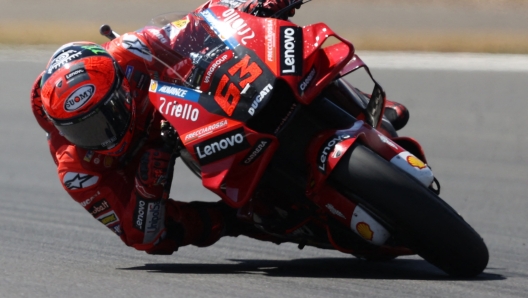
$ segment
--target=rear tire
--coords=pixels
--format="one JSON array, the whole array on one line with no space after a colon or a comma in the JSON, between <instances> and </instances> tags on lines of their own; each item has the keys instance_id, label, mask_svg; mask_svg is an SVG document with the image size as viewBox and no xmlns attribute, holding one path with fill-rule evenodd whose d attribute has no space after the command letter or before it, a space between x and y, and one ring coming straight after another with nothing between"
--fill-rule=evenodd
<instances>
[{"instance_id":1,"label":"rear tire","mask_svg":"<svg viewBox=\"0 0 528 298\"><path fill-rule=\"evenodd\" d=\"M395 238L403 243L429 262L453 276L465 278L473 277L479 274L486 268L489 257L487 247L479 235L458 213L439 197L412 177L361 144L355 144L343 157L333 172L329 180L337 190L361 203L388 225Z\"/></svg>"}]
</instances>

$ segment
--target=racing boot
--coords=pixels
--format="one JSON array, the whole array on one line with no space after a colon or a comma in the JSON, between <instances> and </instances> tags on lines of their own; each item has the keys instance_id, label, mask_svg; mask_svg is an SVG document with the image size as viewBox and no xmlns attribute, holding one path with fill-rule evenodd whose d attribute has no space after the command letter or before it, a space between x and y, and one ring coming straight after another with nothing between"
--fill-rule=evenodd
<instances>
[{"instance_id":1,"label":"racing boot","mask_svg":"<svg viewBox=\"0 0 528 298\"><path fill-rule=\"evenodd\" d=\"M409 119L409 112L407 108L402 104L394 101L386 100L384 115L387 118L394 128L397 131L403 128L407 123Z\"/></svg>"}]
</instances>

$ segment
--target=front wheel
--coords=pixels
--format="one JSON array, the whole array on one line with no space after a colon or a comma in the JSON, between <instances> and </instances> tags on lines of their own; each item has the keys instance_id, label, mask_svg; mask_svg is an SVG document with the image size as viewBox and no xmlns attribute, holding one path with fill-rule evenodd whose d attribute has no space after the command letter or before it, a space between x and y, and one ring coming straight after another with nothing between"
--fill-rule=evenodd
<instances>
[{"instance_id":1,"label":"front wheel","mask_svg":"<svg viewBox=\"0 0 528 298\"><path fill-rule=\"evenodd\" d=\"M337 190L351 198L358 199L378 217L388 225L395 238L410 248L426 260L452 276L468 278L478 275L486 268L489 257L487 247L479 235L455 210L429 189L391 163L385 160L369 149L361 144L355 144L343 157L333 172L329 180Z\"/></svg>"}]
</instances>

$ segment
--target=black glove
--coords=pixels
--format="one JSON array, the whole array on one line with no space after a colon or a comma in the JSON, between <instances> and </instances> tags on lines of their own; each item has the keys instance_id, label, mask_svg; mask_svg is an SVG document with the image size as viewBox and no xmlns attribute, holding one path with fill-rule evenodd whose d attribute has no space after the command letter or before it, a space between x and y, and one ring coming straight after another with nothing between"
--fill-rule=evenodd
<instances>
[{"instance_id":1,"label":"black glove","mask_svg":"<svg viewBox=\"0 0 528 298\"><path fill-rule=\"evenodd\" d=\"M140 160L140 163L136 173L135 185L137 193L144 199L158 199L163 197L166 183L170 183L169 178L168 167L171 160L171 154L164 149L148 149L143 155Z\"/></svg>"},{"instance_id":2,"label":"black glove","mask_svg":"<svg viewBox=\"0 0 528 298\"><path fill-rule=\"evenodd\" d=\"M164 185L167 183L168 174L167 170L171 159L171 153L166 151L165 149L150 149L145 152L141 158L139 168L137 173L137 177L142 184L148 187Z\"/></svg>"},{"instance_id":3,"label":"black glove","mask_svg":"<svg viewBox=\"0 0 528 298\"><path fill-rule=\"evenodd\" d=\"M262 0L262 6L259 6L259 0L253 0L247 7L244 11L259 16L264 17L268 17L280 10L295 2L299 2L299 4L290 10L287 15L290 17L295 15L295 9L300 8L302 0ZM255 10L260 9L257 11Z\"/></svg>"}]
</instances>

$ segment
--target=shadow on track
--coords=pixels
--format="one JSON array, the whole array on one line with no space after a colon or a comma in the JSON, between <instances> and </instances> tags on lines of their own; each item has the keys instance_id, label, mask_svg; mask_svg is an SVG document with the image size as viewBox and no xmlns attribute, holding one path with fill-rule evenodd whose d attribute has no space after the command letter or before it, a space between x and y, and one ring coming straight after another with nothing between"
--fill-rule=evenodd
<instances>
[{"instance_id":1,"label":"shadow on track","mask_svg":"<svg viewBox=\"0 0 528 298\"><path fill-rule=\"evenodd\" d=\"M440 270L423 260L417 260L399 259L385 262L365 261L357 259L343 258L314 258L312 259L280 260L253 260L231 259L238 264L146 264L142 266L127 268L119 268L119 270L138 270L156 273L189 274L262 274L267 276L282 277L340 278L374 279L411 280L457 280L448 276ZM502 280L507 279L503 275L484 272L472 280Z\"/></svg>"}]
</instances>

